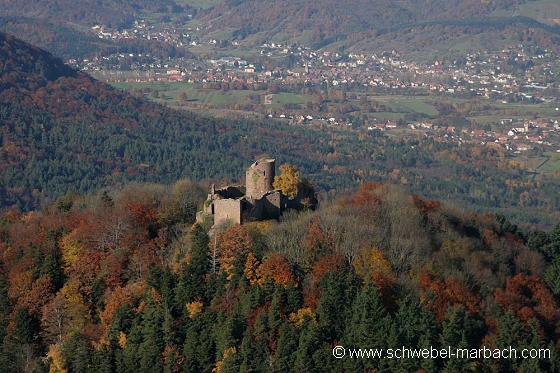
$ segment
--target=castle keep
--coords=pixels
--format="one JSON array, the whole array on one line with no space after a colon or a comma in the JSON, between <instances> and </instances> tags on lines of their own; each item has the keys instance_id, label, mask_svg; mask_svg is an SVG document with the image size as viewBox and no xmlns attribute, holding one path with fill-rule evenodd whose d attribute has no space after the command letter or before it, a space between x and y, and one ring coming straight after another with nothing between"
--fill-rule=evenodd
<instances>
[{"instance_id":1,"label":"castle keep","mask_svg":"<svg viewBox=\"0 0 560 373\"><path fill-rule=\"evenodd\" d=\"M248 198L255 199L261 198L264 194L273 190L273 185L275 174L275 159L262 158L253 163L246 171L246 194Z\"/></svg>"},{"instance_id":2,"label":"castle keep","mask_svg":"<svg viewBox=\"0 0 560 373\"><path fill-rule=\"evenodd\" d=\"M280 191L273 188L275 173L275 159L267 158L258 158L246 171L246 186L227 186L216 190L213 185L201 212L197 213L197 221L203 221L206 217L213 216L215 226L228 222L242 224L243 222L270 219L279 219L282 210L289 207L290 201Z\"/></svg>"}]
</instances>

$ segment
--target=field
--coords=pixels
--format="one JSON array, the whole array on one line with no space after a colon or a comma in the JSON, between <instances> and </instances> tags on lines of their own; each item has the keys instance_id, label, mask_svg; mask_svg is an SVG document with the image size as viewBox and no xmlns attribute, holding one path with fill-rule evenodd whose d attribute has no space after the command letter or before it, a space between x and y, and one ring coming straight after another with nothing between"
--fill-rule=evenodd
<instances>
[{"instance_id":1,"label":"field","mask_svg":"<svg viewBox=\"0 0 560 373\"><path fill-rule=\"evenodd\" d=\"M560 22L560 5L557 0L541 0L539 1L530 1L526 3L519 6L517 11L516 11L515 15L520 15L527 16L548 24Z\"/></svg>"},{"instance_id":2,"label":"field","mask_svg":"<svg viewBox=\"0 0 560 373\"><path fill-rule=\"evenodd\" d=\"M533 18L541 22L551 25L560 23L560 3L556 0L532 0L519 5L513 6L506 10L501 10L493 12L490 16L503 17L523 16Z\"/></svg>"},{"instance_id":3,"label":"field","mask_svg":"<svg viewBox=\"0 0 560 373\"><path fill-rule=\"evenodd\" d=\"M184 106L192 108L204 108L208 110L242 109L245 104L252 103L262 115L272 110L278 113L282 111L286 114L305 114L318 115L306 109L306 102L315 102L316 98L312 95L288 92L274 93L270 104L264 105L267 92L263 90L239 90L203 89L200 84L181 82L128 82L124 83L111 83L116 88L130 91L141 92L150 99L172 106ZM418 113L432 119L438 117L438 112L433 102L437 101L459 106L474 100L451 97L396 95L379 94L348 91L347 95L352 115L372 120L376 118L394 120L404 117L408 114ZM507 103L480 98L474 99L489 108L483 111L474 111L465 117L480 126L488 124L495 126L504 118L516 118L520 120L527 118L544 117L558 119L560 115L557 104L545 103L537 104ZM366 94L368 102L376 101L378 106L375 112L360 113L360 97ZM329 102L330 108L328 113L339 116L336 112L332 113L333 108L340 107L341 103Z\"/></svg>"},{"instance_id":4,"label":"field","mask_svg":"<svg viewBox=\"0 0 560 373\"><path fill-rule=\"evenodd\" d=\"M555 172L560 172L560 153L550 152L546 152L545 154L550 160L539 170L544 174L551 174Z\"/></svg>"}]
</instances>

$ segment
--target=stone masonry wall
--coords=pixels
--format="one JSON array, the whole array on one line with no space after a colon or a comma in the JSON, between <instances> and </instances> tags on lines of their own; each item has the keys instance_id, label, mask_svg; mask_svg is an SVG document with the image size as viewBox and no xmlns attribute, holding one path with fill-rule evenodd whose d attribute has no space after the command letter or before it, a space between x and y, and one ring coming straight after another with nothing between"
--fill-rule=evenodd
<instances>
[{"instance_id":1,"label":"stone masonry wall","mask_svg":"<svg viewBox=\"0 0 560 373\"><path fill-rule=\"evenodd\" d=\"M218 225L223 222L228 220L234 223L241 224L242 201L238 199L225 199L221 200L214 200L214 224Z\"/></svg>"}]
</instances>

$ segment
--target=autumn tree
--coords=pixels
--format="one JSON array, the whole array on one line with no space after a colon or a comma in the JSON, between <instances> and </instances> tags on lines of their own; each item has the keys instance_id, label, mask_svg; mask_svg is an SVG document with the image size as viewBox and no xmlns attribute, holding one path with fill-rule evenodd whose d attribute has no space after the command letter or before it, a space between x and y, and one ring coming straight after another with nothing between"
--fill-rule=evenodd
<instances>
[{"instance_id":1,"label":"autumn tree","mask_svg":"<svg viewBox=\"0 0 560 373\"><path fill-rule=\"evenodd\" d=\"M276 253L271 255L256 269L257 282L262 286L266 279L271 279L276 284L280 284L286 287L291 283L296 283L296 277L294 276L292 266L283 254Z\"/></svg>"},{"instance_id":2,"label":"autumn tree","mask_svg":"<svg viewBox=\"0 0 560 373\"><path fill-rule=\"evenodd\" d=\"M221 232L217 233L216 246L216 250L217 260L220 265L220 269L224 271L228 274L228 278L231 279L233 275L234 263L235 259L239 257L243 257L253 248L253 240L251 235L246 226L237 224L230 227ZM211 252L213 250L213 241L209 244Z\"/></svg>"},{"instance_id":3,"label":"autumn tree","mask_svg":"<svg viewBox=\"0 0 560 373\"><path fill-rule=\"evenodd\" d=\"M311 188L308 182L300 177L300 171L296 166L286 163L279 167L280 171L280 175L276 176L273 183L273 187L276 189L280 189L282 193L292 199L296 197L305 188Z\"/></svg>"}]
</instances>

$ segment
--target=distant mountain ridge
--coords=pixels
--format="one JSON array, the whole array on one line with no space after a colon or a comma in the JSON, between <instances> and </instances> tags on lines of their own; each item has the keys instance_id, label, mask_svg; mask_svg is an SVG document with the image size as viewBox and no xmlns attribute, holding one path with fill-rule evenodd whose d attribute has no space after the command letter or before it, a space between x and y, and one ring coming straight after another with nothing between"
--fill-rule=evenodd
<instances>
[{"instance_id":1,"label":"distant mountain ridge","mask_svg":"<svg viewBox=\"0 0 560 373\"><path fill-rule=\"evenodd\" d=\"M31 0L0 0L0 30L10 33L69 59L73 53L80 56L106 50L111 41L94 39L84 31L93 25L102 25L118 29L130 27L136 19L148 16L153 21L179 28L193 26L204 40L216 39L243 40L245 45L256 46L266 41L297 43L319 48L326 46L341 50L381 51L396 48L401 52L452 49L459 37L480 35L481 41L475 41L472 49L499 46L500 41L520 35L528 27L548 37L560 35L560 30L555 23L560 17L560 7L549 4L542 0L494 0L490 1L470 0L459 1L451 0L350 0L343 2L328 0L313 1L307 0L265 0L226 0L192 4L169 0L155 2L122 0L88 0L78 3L67 0L50 0L39 2ZM80 43L73 43L67 37L72 31L80 35ZM557 39L546 43L545 48L556 45Z\"/></svg>"},{"instance_id":2,"label":"distant mountain ridge","mask_svg":"<svg viewBox=\"0 0 560 373\"><path fill-rule=\"evenodd\" d=\"M51 0L45 1L23 0L2 0L0 3L0 15L5 16L21 16L52 21L60 21L71 22L83 25L90 26L97 24L104 24L110 27L118 28L132 23L137 16L143 11L162 12L174 12L182 10L173 0L159 0L155 2L147 0L136 0L132 1L126 0L85 0L77 2L70 0Z\"/></svg>"},{"instance_id":3,"label":"distant mountain ridge","mask_svg":"<svg viewBox=\"0 0 560 373\"><path fill-rule=\"evenodd\" d=\"M464 1L436 0L431 1L409 0L398 1L382 0L352 0L341 2L326 0L319 1L299 0L294 1L278 0L274 1L236 0L229 0L220 3L208 11L204 17L214 29L238 29L243 36L260 33L267 37L286 32L311 32L310 38L312 42L319 42L325 39L332 41L338 38L347 38L353 34L371 30L389 30L404 25L422 24L429 22L452 21L488 17L493 11L508 9L525 2L525 0L511 1L506 0L490 1L468 0Z\"/></svg>"}]
</instances>

